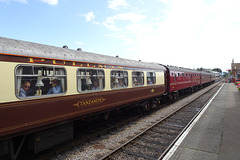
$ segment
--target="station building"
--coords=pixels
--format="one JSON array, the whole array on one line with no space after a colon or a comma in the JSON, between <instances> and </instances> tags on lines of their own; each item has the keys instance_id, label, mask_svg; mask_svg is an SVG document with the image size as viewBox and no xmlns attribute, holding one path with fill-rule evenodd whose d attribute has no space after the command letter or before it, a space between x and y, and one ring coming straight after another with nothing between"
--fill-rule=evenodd
<instances>
[{"instance_id":1,"label":"station building","mask_svg":"<svg viewBox=\"0 0 240 160\"><path fill-rule=\"evenodd\" d=\"M231 66L232 74L232 79L234 83L236 80L240 80L240 63L234 63L234 59L233 58Z\"/></svg>"}]
</instances>

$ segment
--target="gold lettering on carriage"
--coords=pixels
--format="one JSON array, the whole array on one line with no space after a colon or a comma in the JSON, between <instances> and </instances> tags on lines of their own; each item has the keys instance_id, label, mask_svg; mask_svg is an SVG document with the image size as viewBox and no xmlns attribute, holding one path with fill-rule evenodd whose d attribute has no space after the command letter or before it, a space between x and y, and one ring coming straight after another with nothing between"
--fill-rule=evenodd
<instances>
[{"instance_id":1,"label":"gold lettering on carriage","mask_svg":"<svg viewBox=\"0 0 240 160\"><path fill-rule=\"evenodd\" d=\"M100 64L89 63L83 62L67 61L63 60L51 59L46 59L40 58L28 57L28 63L37 63L50 64L48 63L55 65L63 65L61 66L67 65L68 62L68 65L72 66L81 67L88 67L97 68L114 69L123 69L123 67L119 66L115 66Z\"/></svg>"},{"instance_id":2,"label":"gold lettering on carriage","mask_svg":"<svg viewBox=\"0 0 240 160\"><path fill-rule=\"evenodd\" d=\"M78 101L77 103L73 104L74 107L78 107L78 108L89 105L100 103L104 102L106 99L102 97L99 98L87 100Z\"/></svg>"}]
</instances>

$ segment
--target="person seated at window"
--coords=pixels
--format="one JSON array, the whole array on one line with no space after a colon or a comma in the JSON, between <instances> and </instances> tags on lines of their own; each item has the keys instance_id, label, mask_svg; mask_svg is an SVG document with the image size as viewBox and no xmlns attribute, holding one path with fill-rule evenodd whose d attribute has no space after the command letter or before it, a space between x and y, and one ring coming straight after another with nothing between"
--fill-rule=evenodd
<instances>
[{"instance_id":1,"label":"person seated at window","mask_svg":"<svg viewBox=\"0 0 240 160\"><path fill-rule=\"evenodd\" d=\"M62 93L62 89L61 85L60 85L58 80L56 79L55 78L52 82L52 86L49 90L47 94L55 94Z\"/></svg>"},{"instance_id":2,"label":"person seated at window","mask_svg":"<svg viewBox=\"0 0 240 160\"><path fill-rule=\"evenodd\" d=\"M147 84L153 84L153 83L149 77L147 80Z\"/></svg>"},{"instance_id":3,"label":"person seated at window","mask_svg":"<svg viewBox=\"0 0 240 160\"><path fill-rule=\"evenodd\" d=\"M100 89L99 86L98 81L96 79L93 83L93 86L91 90L99 90Z\"/></svg>"},{"instance_id":4,"label":"person seated at window","mask_svg":"<svg viewBox=\"0 0 240 160\"><path fill-rule=\"evenodd\" d=\"M44 85L44 87L42 87L42 95L47 94L50 88L52 87L50 83L50 79L49 78L45 78L43 79L42 80L42 81Z\"/></svg>"},{"instance_id":5,"label":"person seated at window","mask_svg":"<svg viewBox=\"0 0 240 160\"><path fill-rule=\"evenodd\" d=\"M87 91L88 89L88 85L86 83L86 79L81 79L82 89L82 91Z\"/></svg>"},{"instance_id":6,"label":"person seated at window","mask_svg":"<svg viewBox=\"0 0 240 160\"><path fill-rule=\"evenodd\" d=\"M24 81L24 82L21 88L20 89L19 96L22 97L26 97L27 96L27 92L28 92L31 85L29 81Z\"/></svg>"},{"instance_id":7,"label":"person seated at window","mask_svg":"<svg viewBox=\"0 0 240 160\"><path fill-rule=\"evenodd\" d=\"M140 85L137 80L137 78L134 78L133 81L133 87L136 86Z\"/></svg>"},{"instance_id":8,"label":"person seated at window","mask_svg":"<svg viewBox=\"0 0 240 160\"><path fill-rule=\"evenodd\" d=\"M119 81L118 88L125 87L126 87L124 84L123 79L120 78L118 81Z\"/></svg>"}]
</instances>

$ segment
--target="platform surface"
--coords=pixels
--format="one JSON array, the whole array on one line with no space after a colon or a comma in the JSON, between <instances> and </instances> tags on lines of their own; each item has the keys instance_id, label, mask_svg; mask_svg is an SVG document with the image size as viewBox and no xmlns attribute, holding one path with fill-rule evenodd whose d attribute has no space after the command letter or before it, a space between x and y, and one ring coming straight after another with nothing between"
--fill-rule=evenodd
<instances>
[{"instance_id":1,"label":"platform surface","mask_svg":"<svg viewBox=\"0 0 240 160\"><path fill-rule=\"evenodd\" d=\"M232 83L226 83L218 94L214 99L200 118L187 135L170 158L172 160L240 160L240 93L237 89L236 85Z\"/></svg>"}]
</instances>

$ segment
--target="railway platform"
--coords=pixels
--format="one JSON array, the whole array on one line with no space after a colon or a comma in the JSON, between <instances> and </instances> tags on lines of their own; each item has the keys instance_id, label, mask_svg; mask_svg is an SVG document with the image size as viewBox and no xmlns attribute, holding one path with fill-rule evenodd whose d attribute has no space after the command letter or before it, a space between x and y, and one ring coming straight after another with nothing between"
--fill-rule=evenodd
<instances>
[{"instance_id":1,"label":"railway platform","mask_svg":"<svg viewBox=\"0 0 240 160\"><path fill-rule=\"evenodd\" d=\"M230 160L240 160L240 93L237 89L236 85L232 83L225 83L220 91L204 111L204 112L199 115L198 119L192 127L190 126L189 132L186 131L180 138L173 147L163 159L180 160Z\"/></svg>"}]
</instances>

